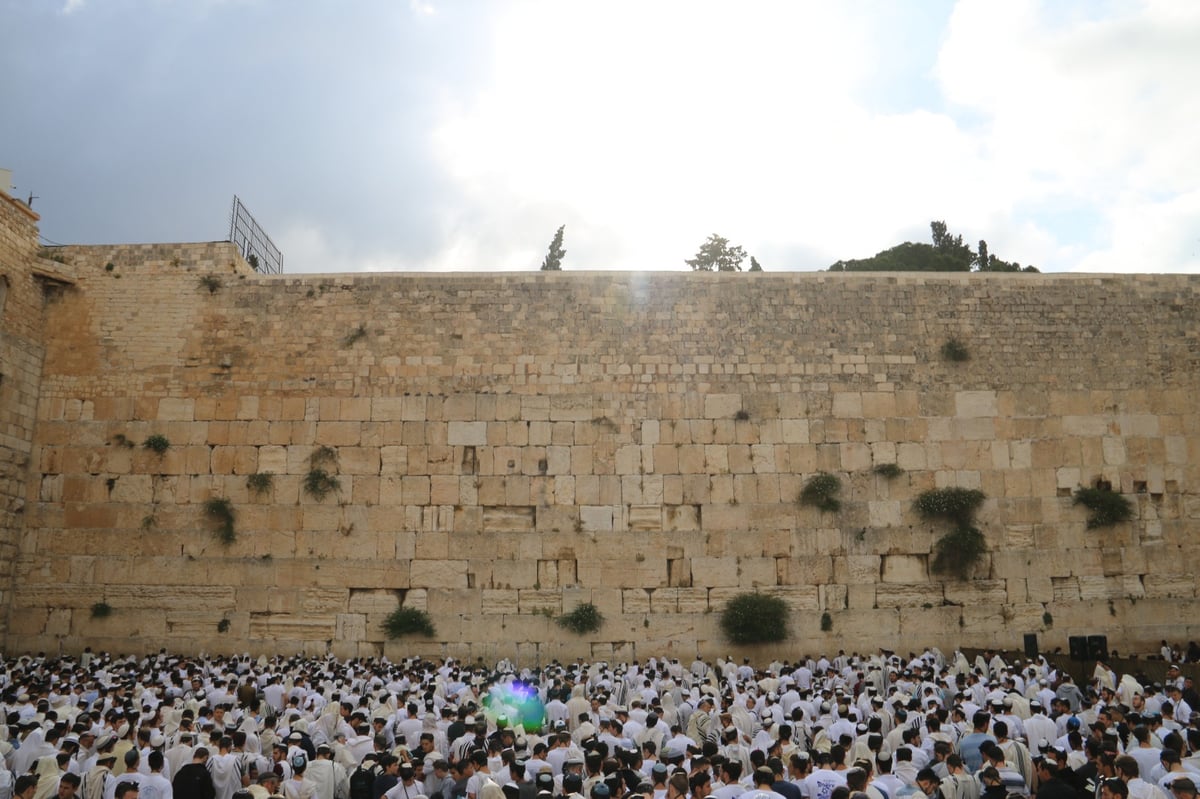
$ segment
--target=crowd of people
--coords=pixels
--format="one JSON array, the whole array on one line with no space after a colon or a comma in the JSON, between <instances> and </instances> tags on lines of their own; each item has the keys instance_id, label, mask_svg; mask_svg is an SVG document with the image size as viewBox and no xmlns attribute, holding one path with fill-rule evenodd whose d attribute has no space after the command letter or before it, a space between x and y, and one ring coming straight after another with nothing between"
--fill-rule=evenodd
<instances>
[{"instance_id":1,"label":"crowd of people","mask_svg":"<svg viewBox=\"0 0 1200 799\"><path fill-rule=\"evenodd\" d=\"M1200 760L1200 694L1175 663L1155 662L1161 674L1117 674L1103 662L1080 684L1042 658L1021 661L988 652L973 659L930 649L905 656L887 651L752 664L748 661L656 658L634 663L568 662L532 667L411 658L400 661L262 657L113 656L85 651L81 657L26 656L4 660L0 672L0 799L491 799L1009 799L1195 799Z\"/></svg>"}]
</instances>

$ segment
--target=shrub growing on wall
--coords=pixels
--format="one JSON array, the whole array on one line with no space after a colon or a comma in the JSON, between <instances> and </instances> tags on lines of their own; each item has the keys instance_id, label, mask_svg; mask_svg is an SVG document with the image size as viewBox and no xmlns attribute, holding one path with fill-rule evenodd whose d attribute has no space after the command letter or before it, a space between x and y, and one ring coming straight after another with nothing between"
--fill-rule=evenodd
<instances>
[{"instance_id":1,"label":"shrub growing on wall","mask_svg":"<svg viewBox=\"0 0 1200 799\"><path fill-rule=\"evenodd\" d=\"M944 518L953 522L959 526L969 526L972 522L976 511L986 498L982 491L955 487L930 490L919 495L914 502L914 507L924 518Z\"/></svg>"},{"instance_id":2,"label":"shrub growing on wall","mask_svg":"<svg viewBox=\"0 0 1200 799\"><path fill-rule=\"evenodd\" d=\"M604 619L603 615L595 605L589 602L580 604L569 613L564 614L556 618L556 623L563 628L580 635L596 632L602 626Z\"/></svg>"},{"instance_id":3,"label":"shrub growing on wall","mask_svg":"<svg viewBox=\"0 0 1200 799\"><path fill-rule=\"evenodd\" d=\"M808 480L801 492L799 500L802 505L814 506L823 511L835 512L840 509L840 501L837 497L841 484L840 479L834 475L822 472Z\"/></svg>"},{"instance_id":4,"label":"shrub growing on wall","mask_svg":"<svg viewBox=\"0 0 1200 799\"><path fill-rule=\"evenodd\" d=\"M782 641L788 637L788 606L781 598L755 592L748 592L733 596L726 605L720 619L720 628L731 643L745 644Z\"/></svg>"},{"instance_id":5,"label":"shrub growing on wall","mask_svg":"<svg viewBox=\"0 0 1200 799\"><path fill-rule=\"evenodd\" d=\"M969 526L957 528L946 534L935 543L934 558L930 568L936 573L954 575L962 580L986 550L986 540L978 529Z\"/></svg>"},{"instance_id":6,"label":"shrub growing on wall","mask_svg":"<svg viewBox=\"0 0 1200 799\"><path fill-rule=\"evenodd\" d=\"M952 487L927 491L919 495L913 502L914 509L924 518L942 518L954 523L955 529L938 540L934 546L931 570L936 573L950 575L964 580L986 550L986 542L983 535L973 524L975 512L986 498L981 490Z\"/></svg>"},{"instance_id":7,"label":"shrub growing on wall","mask_svg":"<svg viewBox=\"0 0 1200 799\"><path fill-rule=\"evenodd\" d=\"M1111 526L1130 520L1133 512L1132 503L1120 493L1101 487L1078 488L1074 495L1073 504L1086 506L1090 512L1087 524L1088 529Z\"/></svg>"},{"instance_id":8,"label":"shrub growing on wall","mask_svg":"<svg viewBox=\"0 0 1200 799\"><path fill-rule=\"evenodd\" d=\"M398 607L384 619L382 626L388 637L393 639L412 634L417 634L427 637L434 637L436 632L432 619L426 611L409 607Z\"/></svg>"},{"instance_id":9,"label":"shrub growing on wall","mask_svg":"<svg viewBox=\"0 0 1200 799\"><path fill-rule=\"evenodd\" d=\"M207 500L204 504L204 514L214 527L214 531L218 539L223 544L228 545L236 541L235 512L229 499L222 497L214 497Z\"/></svg>"}]
</instances>

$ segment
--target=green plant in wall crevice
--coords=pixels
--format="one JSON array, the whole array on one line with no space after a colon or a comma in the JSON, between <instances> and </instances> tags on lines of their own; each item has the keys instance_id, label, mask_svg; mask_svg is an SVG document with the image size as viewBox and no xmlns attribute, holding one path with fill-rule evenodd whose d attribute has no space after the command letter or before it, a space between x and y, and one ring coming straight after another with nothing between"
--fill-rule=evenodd
<instances>
[{"instance_id":1,"label":"green plant in wall crevice","mask_svg":"<svg viewBox=\"0 0 1200 799\"><path fill-rule=\"evenodd\" d=\"M1073 504L1085 506L1090 512L1086 528L1091 529L1113 526L1131 519L1133 515L1133 504L1123 495L1110 489L1098 486L1077 489L1074 495Z\"/></svg>"},{"instance_id":2,"label":"green plant in wall crevice","mask_svg":"<svg viewBox=\"0 0 1200 799\"><path fill-rule=\"evenodd\" d=\"M154 434L147 437L143 443L143 447L152 451L156 454L162 456L171 446L169 439L160 434Z\"/></svg>"},{"instance_id":3,"label":"green plant in wall crevice","mask_svg":"<svg viewBox=\"0 0 1200 799\"><path fill-rule=\"evenodd\" d=\"M800 504L816 507L822 511L837 512L842 505L837 497L841 487L841 480L836 476L825 472L821 472L808 480L801 491L799 498Z\"/></svg>"},{"instance_id":4,"label":"green plant in wall crevice","mask_svg":"<svg viewBox=\"0 0 1200 799\"><path fill-rule=\"evenodd\" d=\"M970 354L965 344L955 337L951 337L944 343L940 349L941 356L945 360L953 362L964 362L970 360Z\"/></svg>"},{"instance_id":5,"label":"green plant in wall crevice","mask_svg":"<svg viewBox=\"0 0 1200 799\"><path fill-rule=\"evenodd\" d=\"M273 473L268 471L266 472L259 472L252 474L247 477L246 484L248 490L257 496L269 493L273 485Z\"/></svg>"},{"instance_id":6,"label":"green plant in wall crevice","mask_svg":"<svg viewBox=\"0 0 1200 799\"><path fill-rule=\"evenodd\" d=\"M311 453L309 458L310 468L303 481L303 491L318 502L323 501L329 494L337 492L340 488L340 480L324 467L337 467L337 455L335 450L327 446L320 446Z\"/></svg>"},{"instance_id":7,"label":"green plant in wall crevice","mask_svg":"<svg viewBox=\"0 0 1200 799\"><path fill-rule=\"evenodd\" d=\"M986 551L986 541L983 535L974 525L974 515L987 497L978 489L951 487L924 491L914 500L913 507L923 518L948 520L955 525L954 530L942 536L934 545L931 570L935 573L966 579L974 566Z\"/></svg>"},{"instance_id":8,"label":"green plant in wall crevice","mask_svg":"<svg viewBox=\"0 0 1200 799\"><path fill-rule=\"evenodd\" d=\"M415 608L401 606L392 611L383 621L382 626L387 636L392 639L415 634L431 638L436 635L436 629L428 612Z\"/></svg>"},{"instance_id":9,"label":"green plant in wall crevice","mask_svg":"<svg viewBox=\"0 0 1200 799\"><path fill-rule=\"evenodd\" d=\"M785 601L779 597L755 592L745 592L732 597L724 607L719 621L720 627L728 640L735 644L747 644L782 641L788 638L789 609Z\"/></svg>"},{"instance_id":10,"label":"green plant in wall crevice","mask_svg":"<svg viewBox=\"0 0 1200 799\"><path fill-rule=\"evenodd\" d=\"M214 531L219 541L225 545L232 544L236 539L235 519L236 515L231 502L228 498L220 497L212 497L205 502L203 508L205 516L214 527Z\"/></svg>"},{"instance_id":11,"label":"green plant in wall crevice","mask_svg":"<svg viewBox=\"0 0 1200 799\"><path fill-rule=\"evenodd\" d=\"M600 629L604 620L604 616L594 603L586 602L577 606L570 612L557 617L555 621L560 626L578 635L593 633Z\"/></svg>"}]
</instances>

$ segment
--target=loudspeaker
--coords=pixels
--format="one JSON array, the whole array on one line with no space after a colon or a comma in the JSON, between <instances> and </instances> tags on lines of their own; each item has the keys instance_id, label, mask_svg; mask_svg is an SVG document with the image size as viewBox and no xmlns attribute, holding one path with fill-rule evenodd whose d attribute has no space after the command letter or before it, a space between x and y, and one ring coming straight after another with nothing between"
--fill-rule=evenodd
<instances>
[{"instance_id":1,"label":"loudspeaker","mask_svg":"<svg viewBox=\"0 0 1200 799\"><path fill-rule=\"evenodd\" d=\"M1084 636L1069 636L1069 653L1072 660L1084 661L1088 659L1088 639Z\"/></svg>"},{"instance_id":2,"label":"loudspeaker","mask_svg":"<svg viewBox=\"0 0 1200 799\"><path fill-rule=\"evenodd\" d=\"M1094 660L1106 660L1108 657L1107 636L1103 635L1092 635L1087 638L1089 657Z\"/></svg>"},{"instance_id":3,"label":"loudspeaker","mask_svg":"<svg viewBox=\"0 0 1200 799\"><path fill-rule=\"evenodd\" d=\"M1036 659L1039 653L1037 635L1033 633L1024 635L1024 653L1026 658L1031 660Z\"/></svg>"}]
</instances>

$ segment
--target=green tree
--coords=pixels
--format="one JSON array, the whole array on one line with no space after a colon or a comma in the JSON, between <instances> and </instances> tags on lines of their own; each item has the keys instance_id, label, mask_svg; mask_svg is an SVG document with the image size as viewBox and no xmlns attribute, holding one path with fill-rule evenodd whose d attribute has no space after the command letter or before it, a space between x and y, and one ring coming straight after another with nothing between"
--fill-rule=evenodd
<instances>
[{"instance_id":1,"label":"green tree","mask_svg":"<svg viewBox=\"0 0 1200 799\"><path fill-rule=\"evenodd\" d=\"M748 271L753 272L759 272L763 271L761 266L755 257L751 256L750 261L750 266Z\"/></svg>"},{"instance_id":2,"label":"green tree","mask_svg":"<svg viewBox=\"0 0 1200 799\"><path fill-rule=\"evenodd\" d=\"M1037 268L1032 266L1022 267L1018 262L1006 262L989 253L986 241L980 239L978 255L975 260L975 271L984 272L1039 272Z\"/></svg>"},{"instance_id":3,"label":"green tree","mask_svg":"<svg viewBox=\"0 0 1200 799\"><path fill-rule=\"evenodd\" d=\"M557 231L549 247L548 253L540 267L541 271L561 271L561 264L562 260L565 255L565 250L562 248L565 225L562 225Z\"/></svg>"},{"instance_id":4,"label":"green tree","mask_svg":"<svg viewBox=\"0 0 1200 799\"><path fill-rule=\"evenodd\" d=\"M961 235L951 236L944 221L933 221L930 223L933 245L939 252L949 257L956 264L961 264L961 267L953 271L969 271L976 258L968 245L964 244Z\"/></svg>"},{"instance_id":5,"label":"green tree","mask_svg":"<svg viewBox=\"0 0 1200 799\"><path fill-rule=\"evenodd\" d=\"M992 257L989 255L986 241L981 239L978 246L976 260L976 271L990 271L989 267Z\"/></svg>"},{"instance_id":6,"label":"green tree","mask_svg":"<svg viewBox=\"0 0 1200 799\"><path fill-rule=\"evenodd\" d=\"M906 242L878 253L870 258L839 261L829 267L829 271L928 271L935 272L970 271L970 262L965 263L930 244Z\"/></svg>"},{"instance_id":7,"label":"green tree","mask_svg":"<svg viewBox=\"0 0 1200 799\"><path fill-rule=\"evenodd\" d=\"M743 248L739 246L730 246L728 239L712 234L704 243L694 258L684 261L695 271L740 271L742 262L747 257Z\"/></svg>"}]
</instances>

